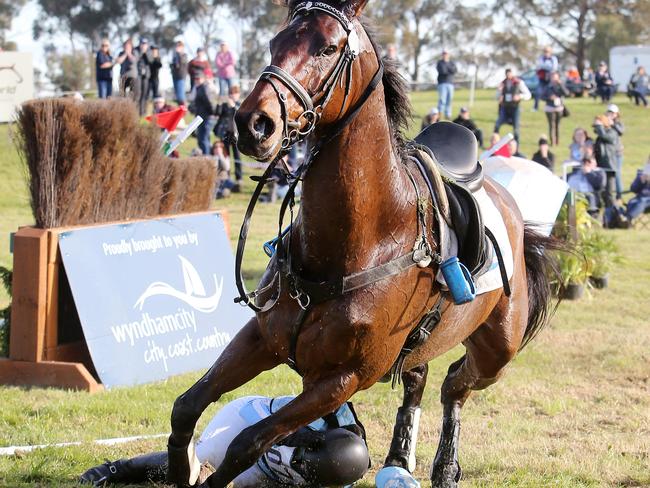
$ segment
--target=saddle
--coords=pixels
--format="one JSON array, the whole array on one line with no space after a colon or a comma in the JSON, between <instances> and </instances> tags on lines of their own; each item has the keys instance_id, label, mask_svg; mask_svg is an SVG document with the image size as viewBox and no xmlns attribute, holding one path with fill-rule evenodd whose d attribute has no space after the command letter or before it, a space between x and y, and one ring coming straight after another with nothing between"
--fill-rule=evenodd
<instances>
[{"instance_id":1,"label":"saddle","mask_svg":"<svg viewBox=\"0 0 650 488\"><path fill-rule=\"evenodd\" d=\"M486 242L486 234L480 210L472 193L483 188L483 169L478 159L477 141L472 132L463 126L449 122L438 122L427 127L415 138L416 148L426 153L431 158L424 158L415 151L415 155L424 174L430 189L433 193L432 181L436 179L433 173L437 170L443 177L444 188L448 202L448 223L455 233L458 241L458 259L465 265L472 275L477 275L484 267L489 256L489 247ZM431 168L431 160L436 167Z\"/></svg>"}]
</instances>

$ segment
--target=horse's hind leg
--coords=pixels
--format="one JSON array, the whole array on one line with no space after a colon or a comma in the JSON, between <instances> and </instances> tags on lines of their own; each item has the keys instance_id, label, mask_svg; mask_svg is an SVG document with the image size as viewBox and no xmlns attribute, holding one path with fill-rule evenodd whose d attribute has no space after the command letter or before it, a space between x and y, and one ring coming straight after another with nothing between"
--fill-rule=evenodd
<instances>
[{"instance_id":1,"label":"horse's hind leg","mask_svg":"<svg viewBox=\"0 0 650 488\"><path fill-rule=\"evenodd\" d=\"M401 377L404 389L403 403L397 413L391 445L384 466L397 466L405 469L412 473L415 469L416 465L415 453L420 415L420 406L422 397L426 384L428 369L428 365L424 364L413 369L402 373Z\"/></svg>"},{"instance_id":2,"label":"horse's hind leg","mask_svg":"<svg viewBox=\"0 0 650 488\"><path fill-rule=\"evenodd\" d=\"M168 469L168 481L181 486L190 486L195 483L199 466L193 450L192 436L198 420L205 409L212 403L218 400L222 394L241 386L264 371L275 367L278 363L277 357L268 350L264 341L259 332L257 319L253 318L241 330L230 343L208 372L188 390L177 398L174 404L171 417L172 430L168 443L169 464Z\"/></svg>"},{"instance_id":3,"label":"horse's hind leg","mask_svg":"<svg viewBox=\"0 0 650 488\"><path fill-rule=\"evenodd\" d=\"M443 419L439 444L432 468L431 475L432 487L443 488L455 488L462 474L458 460L458 448L460 429L460 412L463 405L473 390L483 389L496 382L503 372L505 367L516 354L520 346L526 325L527 313L526 291L521 292L521 286L517 292L513 289L513 296L509 299L504 296L487 321L483 324L465 341L466 355L451 365L441 390L441 401L443 405Z\"/></svg>"}]
</instances>

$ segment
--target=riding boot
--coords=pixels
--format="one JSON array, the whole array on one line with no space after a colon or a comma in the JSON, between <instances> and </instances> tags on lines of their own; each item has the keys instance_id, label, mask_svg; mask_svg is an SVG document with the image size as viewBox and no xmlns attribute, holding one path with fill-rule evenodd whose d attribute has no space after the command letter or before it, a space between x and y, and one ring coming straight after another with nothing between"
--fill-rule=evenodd
<instances>
[{"instance_id":1,"label":"riding boot","mask_svg":"<svg viewBox=\"0 0 650 488\"><path fill-rule=\"evenodd\" d=\"M94 486L103 486L108 483L140 483L148 481L155 482L164 482L167 468L167 452L157 452L140 456L130 459L123 459L112 462L108 461L101 465L95 467L88 470L80 476L79 482L83 484L88 483Z\"/></svg>"},{"instance_id":2,"label":"riding boot","mask_svg":"<svg viewBox=\"0 0 650 488\"><path fill-rule=\"evenodd\" d=\"M419 423L421 409L418 407L400 407L397 413L393 436L388 456L385 461L385 466L399 466L411 472L415 471L415 452Z\"/></svg>"}]
</instances>

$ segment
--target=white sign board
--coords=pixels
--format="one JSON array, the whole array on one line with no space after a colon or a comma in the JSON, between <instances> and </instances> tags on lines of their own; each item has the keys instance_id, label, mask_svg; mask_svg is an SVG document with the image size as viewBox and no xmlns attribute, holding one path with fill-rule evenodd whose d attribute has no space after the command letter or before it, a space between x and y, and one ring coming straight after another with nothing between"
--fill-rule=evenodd
<instances>
[{"instance_id":1,"label":"white sign board","mask_svg":"<svg viewBox=\"0 0 650 488\"><path fill-rule=\"evenodd\" d=\"M609 68L615 82L618 83L618 92L627 92L627 84L631 77L637 70L639 66L643 66L647 69L650 69L650 45L630 45L626 46L617 46L610 49L610 64Z\"/></svg>"},{"instance_id":2,"label":"white sign board","mask_svg":"<svg viewBox=\"0 0 650 488\"><path fill-rule=\"evenodd\" d=\"M0 122L7 122L12 121L17 107L24 102L34 97L34 81L32 55L31 53L8 52L0 52Z\"/></svg>"},{"instance_id":3,"label":"white sign board","mask_svg":"<svg viewBox=\"0 0 650 488\"><path fill-rule=\"evenodd\" d=\"M496 156L482 161L485 173L506 188L512 195L517 203L525 221L539 225L539 230L550 234L568 189L566 182L536 162L516 157L507 158Z\"/></svg>"}]
</instances>

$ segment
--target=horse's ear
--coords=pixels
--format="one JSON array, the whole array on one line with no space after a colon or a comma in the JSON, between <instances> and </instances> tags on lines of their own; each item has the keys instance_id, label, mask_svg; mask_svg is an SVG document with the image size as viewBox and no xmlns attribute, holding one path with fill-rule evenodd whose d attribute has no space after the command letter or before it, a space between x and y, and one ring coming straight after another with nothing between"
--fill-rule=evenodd
<instances>
[{"instance_id":1,"label":"horse's ear","mask_svg":"<svg viewBox=\"0 0 650 488\"><path fill-rule=\"evenodd\" d=\"M359 17L362 13L364 9L368 2L368 0L341 0L342 7L355 17Z\"/></svg>"}]
</instances>

